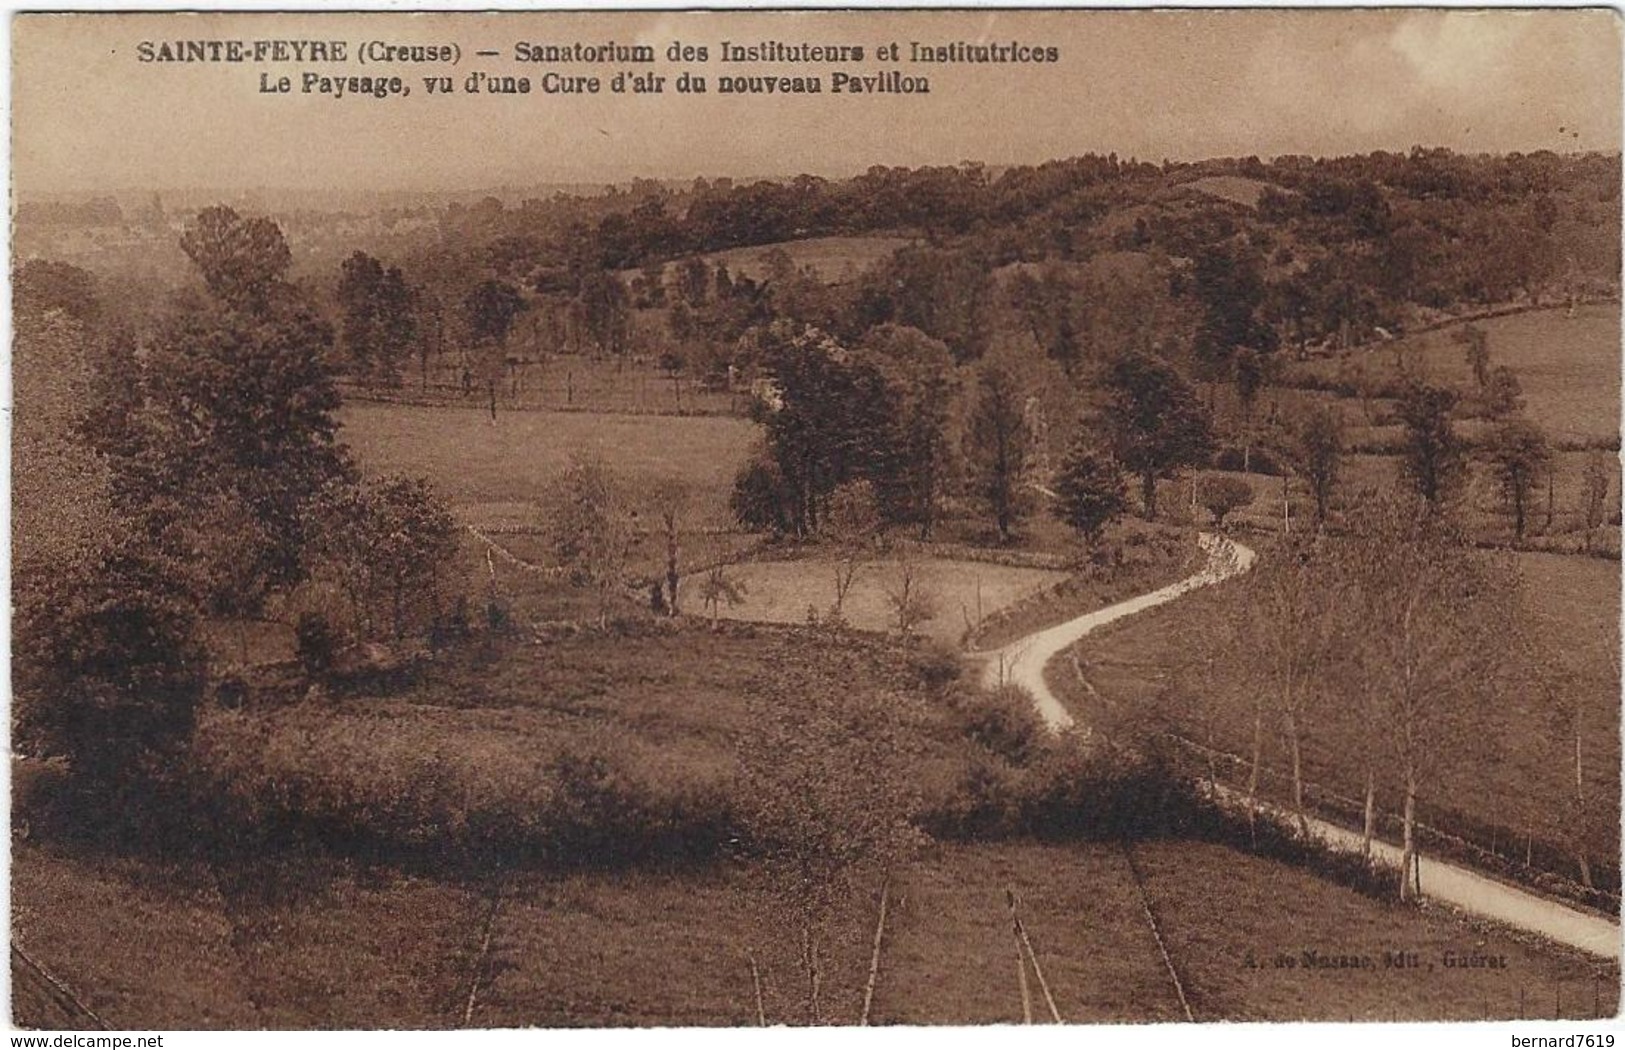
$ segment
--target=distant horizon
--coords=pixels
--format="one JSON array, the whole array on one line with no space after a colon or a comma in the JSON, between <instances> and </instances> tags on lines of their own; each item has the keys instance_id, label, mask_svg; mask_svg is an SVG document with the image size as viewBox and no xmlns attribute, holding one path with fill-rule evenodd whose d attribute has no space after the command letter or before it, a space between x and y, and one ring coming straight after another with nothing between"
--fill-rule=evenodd
<instances>
[{"instance_id":1,"label":"distant horizon","mask_svg":"<svg viewBox=\"0 0 1625 1050\"><path fill-rule=\"evenodd\" d=\"M131 185L52 190L23 190L13 186L13 200L66 200L127 195L193 196L214 195L250 196L255 194L348 197L411 196L415 197L498 196L538 190L561 191L626 187L639 180L688 186L700 177L711 183L724 178L739 186L762 181L780 182L806 175L837 182L859 177L872 166L915 168L957 165L927 164L899 165L878 161L871 165L840 173L799 170L776 173L671 175L630 174L605 180L567 179L512 180L467 186L351 188L285 184L235 185ZM1271 164L1287 156L1304 156L1317 161L1385 152L1404 156L1416 148L1431 150L1443 148L1462 156L1489 158L1550 152L1560 157L1621 156L1621 148L1501 150L1462 151L1437 144L1417 143L1402 149L1374 149L1338 152L1256 155L1262 163ZM1034 167L1087 155L1106 156L1116 151L1106 149L1056 155L1039 160L995 163L969 158L959 163L981 164L994 173L1018 167ZM1194 165L1227 160L1241 160L1254 154L1156 158L1134 157L1117 152L1120 160L1144 163Z\"/></svg>"}]
</instances>

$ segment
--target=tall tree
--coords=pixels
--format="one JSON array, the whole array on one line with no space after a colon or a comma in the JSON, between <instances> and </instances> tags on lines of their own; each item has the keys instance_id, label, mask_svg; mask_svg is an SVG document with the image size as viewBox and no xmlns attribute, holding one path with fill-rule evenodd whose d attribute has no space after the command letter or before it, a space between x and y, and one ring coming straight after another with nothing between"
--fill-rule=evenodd
<instances>
[{"instance_id":1,"label":"tall tree","mask_svg":"<svg viewBox=\"0 0 1625 1050\"><path fill-rule=\"evenodd\" d=\"M1307 410L1294 428L1291 451L1296 467L1307 483L1315 502L1315 525L1318 530L1324 526L1341 471L1344 442L1344 433L1336 408L1330 404L1318 403Z\"/></svg>"},{"instance_id":2,"label":"tall tree","mask_svg":"<svg viewBox=\"0 0 1625 1050\"><path fill-rule=\"evenodd\" d=\"M378 364L381 379L392 386L399 383L402 365L407 359L417 334L416 291L409 286L398 268L390 267L384 273L378 288L379 347Z\"/></svg>"},{"instance_id":3,"label":"tall tree","mask_svg":"<svg viewBox=\"0 0 1625 1050\"><path fill-rule=\"evenodd\" d=\"M980 370L975 401L967 433L967 457L975 474L975 483L993 518L1000 540L1008 543L1015 527L1029 508L1030 500L1023 484L1032 437L1025 416L1025 393L1013 375L1002 366L990 362Z\"/></svg>"},{"instance_id":4,"label":"tall tree","mask_svg":"<svg viewBox=\"0 0 1625 1050\"><path fill-rule=\"evenodd\" d=\"M606 626L612 600L622 581L632 542L631 516L624 483L598 460L577 455L553 487L544 505L545 523L556 560L570 570L575 583L592 586L598 595L600 627Z\"/></svg>"},{"instance_id":5,"label":"tall tree","mask_svg":"<svg viewBox=\"0 0 1625 1050\"><path fill-rule=\"evenodd\" d=\"M336 295L342 314L340 341L357 374L364 380L371 378L378 341L377 290L384 274L380 262L363 251L356 251L342 263Z\"/></svg>"},{"instance_id":6,"label":"tall tree","mask_svg":"<svg viewBox=\"0 0 1625 1050\"><path fill-rule=\"evenodd\" d=\"M1594 450L1587 455L1583 473L1582 520L1585 531L1585 547L1589 551L1594 541L1595 532L1607 522L1610 510L1615 506L1609 499L1613 477L1617 470L1617 459L1615 455L1599 450Z\"/></svg>"},{"instance_id":7,"label":"tall tree","mask_svg":"<svg viewBox=\"0 0 1625 1050\"><path fill-rule=\"evenodd\" d=\"M893 484L897 469L895 393L871 356L855 355L835 339L817 329L780 322L755 331L751 352L772 382L773 396L759 406L758 417L764 428L768 453L776 466L787 503L784 516L798 535L818 532L821 515L834 489L847 482L866 478L881 489Z\"/></svg>"},{"instance_id":8,"label":"tall tree","mask_svg":"<svg viewBox=\"0 0 1625 1050\"><path fill-rule=\"evenodd\" d=\"M1178 468L1199 465L1211 455L1213 440L1210 418L1190 384L1171 365L1156 356L1132 352L1118 357L1106 371L1108 398L1105 410L1115 454L1124 467L1140 478L1144 510L1148 520L1156 517L1155 487L1157 479L1171 477Z\"/></svg>"},{"instance_id":9,"label":"tall tree","mask_svg":"<svg viewBox=\"0 0 1625 1050\"><path fill-rule=\"evenodd\" d=\"M1286 734L1292 770L1293 811L1301 833L1308 835L1307 812L1305 805L1303 745L1329 684L1324 671L1334 649L1337 625L1333 613L1339 600L1323 553L1311 545L1302 543L1282 551L1282 555L1249 581L1250 594L1247 603L1249 649L1259 657L1253 667L1263 680L1261 692L1280 714ZM1255 709L1252 767L1249 780L1249 803L1256 799L1261 763L1264 704Z\"/></svg>"},{"instance_id":10,"label":"tall tree","mask_svg":"<svg viewBox=\"0 0 1625 1050\"><path fill-rule=\"evenodd\" d=\"M450 511L425 480L391 476L358 485L330 485L311 506L311 576L334 581L349 601L355 632L366 638L388 637L400 642L410 632L429 628L443 611L460 529Z\"/></svg>"},{"instance_id":11,"label":"tall tree","mask_svg":"<svg viewBox=\"0 0 1625 1050\"><path fill-rule=\"evenodd\" d=\"M415 293L406 283L398 267L385 269L380 262L363 252L357 250L342 265L336 295L342 311L341 342L360 378L392 385L398 383L402 364L408 354L416 332Z\"/></svg>"},{"instance_id":12,"label":"tall tree","mask_svg":"<svg viewBox=\"0 0 1625 1050\"><path fill-rule=\"evenodd\" d=\"M1400 468L1418 495L1432 507L1438 508L1455 494L1465 476L1465 454L1451 419L1451 412L1457 401L1457 394L1449 388L1422 384L1412 384L1401 397L1398 408L1400 418L1405 428L1405 439Z\"/></svg>"},{"instance_id":13,"label":"tall tree","mask_svg":"<svg viewBox=\"0 0 1625 1050\"><path fill-rule=\"evenodd\" d=\"M1267 354L1277 347L1275 332L1262 318L1266 289L1263 277L1262 260L1255 249L1233 242L1206 247L1198 253L1193 270L1195 293L1204 310L1194 340L1195 357L1204 365L1208 377L1217 379L1229 374L1237 351L1245 348L1256 354ZM1254 367L1244 373L1250 378L1244 382L1242 371L1236 370L1238 390L1246 387L1251 377L1261 376L1261 369Z\"/></svg>"},{"instance_id":14,"label":"tall tree","mask_svg":"<svg viewBox=\"0 0 1625 1050\"><path fill-rule=\"evenodd\" d=\"M326 363L332 332L259 255L268 243L282 244L277 231L236 238L220 231L221 210L211 208L189 231L215 299L184 299L157 326L137 367L121 371L122 383L138 390L103 388L111 395L86 414L82 434L110 462L113 494L122 510L141 519L148 534L179 556L194 560L237 559L262 566L267 587L282 587L299 579L304 503L327 482L351 475L348 458L336 439L338 396ZM231 544L200 542L200 507L236 502L257 526ZM235 573L205 572L221 582L213 598L235 604L245 595L231 593ZM228 254L233 247L256 258L241 261ZM260 230L259 220L233 221Z\"/></svg>"},{"instance_id":15,"label":"tall tree","mask_svg":"<svg viewBox=\"0 0 1625 1050\"><path fill-rule=\"evenodd\" d=\"M472 288L463 300L463 314L465 326L474 345L474 359L487 392L490 417L494 423L496 417L496 394L506 367L507 343L516 319L524 308L524 299L510 283L489 278Z\"/></svg>"},{"instance_id":16,"label":"tall tree","mask_svg":"<svg viewBox=\"0 0 1625 1050\"><path fill-rule=\"evenodd\" d=\"M692 502L692 494L688 486L679 479L666 479L656 484L653 494L653 504L665 544L665 581L667 592L665 603L669 616L679 616L679 601L681 534L685 516Z\"/></svg>"},{"instance_id":17,"label":"tall tree","mask_svg":"<svg viewBox=\"0 0 1625 1050\"><path fill-rule=\"evenodd\" d=\"M883 508L891 521L918 524L921 540L928 540L938 517L938 506L947 489L956 464L948 427L957 385L952 359L945 344L911 328L885 324L866 334L863 345L892 386L896 408L894 469L883 480Z\"/></svg>"},{"instance_id":18,"label":"tall tree","mask_svg":"<svg viewBox=\"0 0 1625 1050\"><path fill-rule=\"evenodd\" d=\"M279 226L272 220L262 217L245 218L226 205L202 209L184 231L181 240L181 249L200 271L211 294L230 307L257 313L266 309L282 283L292 261L292 255Z\"/></svg>"},{"instance_id":19,"label":"tall tree","mask_svg":"<svg viewBox=\"0 0 1625 1050\"><path fill-rule=\"evenodd\" d=\"M1106 527L1124 512L1127 506L1127 493L1120 465L1106 453L1098 449L1089 435L1079 435L1070 449L1055 480L1055 488L1059 498L1055 506L1056 516L1076 531L1088 546L1093 547Z\"/></svg>"},{"instance_id":20,"label":"tall tree","mask_svg":"<svg viewBox=\"0 0 1625 1050\"><path fill-rule=\"evenodd\" d=\"M586 332L600 354L618 355L626 351L630 329L629 301L625 286L615 273L600 270L591 273L583 280L578 299Z\"/></svg>"},{"instance_id":21,"label":"tall tree","mask_svg":"<svg viewBox=\"0 0 1625 1050\"><path fill-rule=\"evenodd\" d=\"M1538 483L1551 458L1550 449L1544 433L1534 423L1522 418L1514 418L1498 424L1489 436L1486 455L1506 507L1513 515L1515 541L1521 542L1525 534L1527 519Z\"/></svg>"}]
</instances>

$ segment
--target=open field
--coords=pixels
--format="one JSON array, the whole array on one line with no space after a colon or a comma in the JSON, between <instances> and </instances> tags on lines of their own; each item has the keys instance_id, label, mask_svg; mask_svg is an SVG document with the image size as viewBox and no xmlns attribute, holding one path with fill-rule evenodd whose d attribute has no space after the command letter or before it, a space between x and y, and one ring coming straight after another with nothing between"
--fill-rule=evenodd
<instances>
[{"instance_id":1,"label":"open field","mask_svg":"<svg viewBox=\"0 0 1625 1050\"><path fill-rule=\"evenodd\" d=\"M1558 658L1570 677L1565 694L1581 703L1587 797L1598 801L1581 820L1574 803L1574 740L1566 712L1554 709L1533 690L1521 691L1486 716L1477 733L1424 785L1421 819L1450 830L1464 819L1485 829L1499 829L1499 850L1521 860L1526 835L1566 852L1578 836L1595 859L1618 856L1619 745L1618 680L1609 656L1618 639L1618 565L1604 560L1544 555L1520 555L1523 600L1534 644ZM1254 684L1218 673L1204 659L1215 625L1237 617L1244 592L1233 583L1196 594L1096 632L1074 649L1091 690L1080 689L1072 668L1052 663L1051 677L1084 722L1124 732L1167 727L1208 746L1239 755L1250 754ZM1352 704L1322 704L1305 732L1305 778L1348 797L1360 796L1364 775L1352 741L1357 715ZM1288 769L1285 738L1273 723L1266 731L1264 762L1277 771ZM1378 806L1386 812L1398 812L1397 788L1379 772ZM1578 878L1570 856L1562 851L1553 860L1560 874ZM1260 545L1260 557L1268 561L1270 548Z\"/></svg>"},{"instance_id":2,"label":"open field","mask_svg":"<svg viewBox=\"0 0 1625 1050\"><path fill-rule=\"evenodd\" d=\"M1491 368L1506 364L1516 372L1526 403L1526 414L1556 440L1580 441L1616 437L1619 432L1621 379L1620 360L1620 310L1615 304L1579 306L1571 318L1564 309L1538 310L1476 322L1488 335ZM1306 373L1328 379L1337 377L1348 361L1361 360L1372 379L1398 379L1397 356L1403 354L1409 372L1468 391L1475 385L1464 347L1452 339L1458 325L1350 352L1346 355L1302 366Z\"/></svg>"},{"instance_id":3,"label":"open field","mask_svg":"<svg viewBox=\"0 0 1625 1050\"><path fill-rule=\"evenodd\" d=\"M198 865L159 870L25 843L14 853L15 935L27 951L110 1024L124 1028L317 1027L439 1028L473 1026L674 1025L744 1026L757 1020L750 961L757 962L768 1023L801 1022L799 943L763 870L734 864L712 871L558 875L519 871L458 880L305 858L271 858L255 873ZM1197 1020L1453 1019L1611 1016L1616 1006L1618 972L1592 961L1466 925L1448 915L1383 904L1286 867L1218 846L1151 842L1133 847L1151 905ZM1008 844L930 848L894 872L872 1023L1014 1023L1022 1017L1005 889L1016 890L1033 949L1067 1022L1171 1021L1183 1016L1120 847ZM877 878L844 892L820 938L822 1017L851 1025L859 1019L879 893ZM1371 958L1373 969L1307 969L1304 953ZM46 1005L24 993L13 1004L18 1024L39 1024ZM1447 954L1497 958L1499 969L1446 967ZM1386 951L1413 954L1415 969L1383 968ZM1048 1013L1035 982L1036 1016Z\"/></svg>"},{"instance_id":4,"label":"open field","mask_svg":"<svg viewBox=\"0 0 1625 1050\"><path fill-rule=\"evenodd\" d=\"M1008 566L982 562L920 557L908 563L916 576L913 585L934 610L935 616L915 629L924 636L952 644L987 615L1066 579L1066 572ZM754 561L734 566L729 577L745 584L744 601L734 606L723 605L719 614L730 619L776 623L806 623L811 612L824 619L834 607L839 560L819 557L782 561ZM892 598L901 591L904 562L894 559L859 562L841 614L855 628L883 632L896 630L896 609ZM700 579L689 578L688 594L698 595ZM698 613L697 599L690 598L690 611Z\"/></svg>"},{"instance_id":5,"label":"open field","mask_svg":"<svg viewBox=\"0 0 1625 1050\"><path fill-rule=\"evenodd\" d=\"M1180 188L1186 188L1202 192L1217 198L1255 208L1266 189L1278 188L1266 182L1241 176L1219 175L1200 178L1187 183L1180 184Z\"/></svg>"},{"instance_id":6,"label":"open field","mask_svg":"<svg viewBox=\"0 0 1625 1050\"><path fill-rule=\"evenodd\" d=\"M697 511L718 523L725 519L734 474L747 455L756 428L746 420L722 417L680 417L499 410L495 423L480 409L351 404L342 411L342 438L352 445L367 474L399 473L429 478L443 497L455 504L494 502L528 502L538 500L576 454L595 456L638 488L663 479L676 479L693 487Z\"/></svg>"},{"instance_id":7,"label":"open field","mask_svg":"<svg viewBox=\"0 0 1625 1050\"><path fill-rule=\"evenodd\" d=\"M710 531L681 533L679 537L679 572L688 573L748 557L755 550L768 544L760 534L715 529ZM558 565L558 559L546 533L539 528L540 510L534 506L524 506L522 523L527 531L494 534L491 538L516 557L530 564L545 567ZM663 580L666 566L666 537L657 530L637 533L632 539L625 570L627 576ZM698 581L690 577L682 580L679 593L680 611L697 616L701 613ZM479 526L491 518L491 505L476 505L459 509Z\"/></svg>"},{"instance_id":8,"label":"open field","mask_svg":"<svg viewBox=\"0 0 1625 1050\"><path fill-rule=\"evenodd\" d=\"M777 250L786 253L798 269L811 267L825 283L843 283L853 279L874 264L913 242L910 238L887 236L858 237L828 236L764 245L730 249L703 256L714 266L723 262L734 277L747 277L760 282L767 274L767 257Z\"/></svg>"}]
</instances>

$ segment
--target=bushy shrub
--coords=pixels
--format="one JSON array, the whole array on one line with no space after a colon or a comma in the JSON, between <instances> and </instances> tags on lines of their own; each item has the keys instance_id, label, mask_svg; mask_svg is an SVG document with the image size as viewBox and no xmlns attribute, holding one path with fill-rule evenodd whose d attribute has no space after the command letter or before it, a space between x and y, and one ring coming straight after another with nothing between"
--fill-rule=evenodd
<instances>
[{"instance_id":1,"label":"bushy shrub","mask_svg":"<svg viewBox=\"0 0 1625 1050\"><path fill-rule=\"evenodd\" d=\"M169 781L176 755L190 735L205 688L206 657L201 644L195 605L184 566L146 550L138 540L117 541L46 579L19 581L14 636L15 731L19 745L37 754L65 756L77 785L103 798L110 812L153 802L153 786Z\"/></svg>"},{"instance_id":2,"label":"bushy shrub","mask_svg":"<svg viewBox=\"0 0 1625 1050\"><path fill-rule=\"evenodd\" d=\"M307 673L314 677L325 674L332 664L339 642L338 636L327 616L321 612L307 611L300 614L296 626L296 655Z\"/></svg>"},{"instance_id":3,"label":"bushy shrub","mask_svg":"<svg viewBox=\"0 0 1625 1050\"><path fill-rule=\"evenodd\" d=\"M963 670L959 657L955 651L941 644L928 644L916 652L914 659L914 667L921 685L932 695L940 695L962 676Z\"/></svg>"},{"instance_id":4,"label":"bushy shrub","mask_svg":"<svg viewBox=\"0 0 1625 1050\"><path fill-rule=\"evenodd\" d=\"M982 755L973 757L947 791L925 802L917 820L924 831L938 838L962 841L1004 837L1012 834L1015 826L1016 782L1021 774L1002 761Z\"/></svg>"},{"instance_id":5,"label":"bushy shrub","mask_svg":"<svg viewBox=\"0 0 1625 1050\"><path fill-rule=\"evenodd\" d=\"M1058 738L1047 748L1020 783L1015 807L1018 831L1043 839L1132 840L1188 835L1198 830L1205 821L1201 806L1187 784L1155 758L1105 743L1073 735Z\"/></svg>"},{"instance_id":6,"label":"bushy shrub","mask_svg":"<svg viewBox=\"0 0 1625 1050\"><path fill-rule=\"evenodd\" d=\"M1397 895L1397 872L1361 855L1332 849L1316 838L1303 838L1286 817L1260 812L1251 820L1240 802L1221 802L1157 753L1147 753L1076 735L1049 737L1024 769L983 755L969 759L951 790L925 804L917 820L925 830L942 839L968 840L1026 837L1049 841L1124 842L1174 838L1214 843L1302 867L1374 897L1387 900Z\"/></svg>"},{"instance_id":7,"label":"bushy shrub","mask_svg":"<svg viewBox=\"0 0 1625 1050\"><path fill-rule=\"evenodd\" d=\"M1048 731L1036 711L1034 701L1030 693L1018 686L1006 684L994 690L964 689L955 698L955 707L965 734L993 754L1012 764L1023 765L1042 748Z\"/></svg>"}]
</instances>

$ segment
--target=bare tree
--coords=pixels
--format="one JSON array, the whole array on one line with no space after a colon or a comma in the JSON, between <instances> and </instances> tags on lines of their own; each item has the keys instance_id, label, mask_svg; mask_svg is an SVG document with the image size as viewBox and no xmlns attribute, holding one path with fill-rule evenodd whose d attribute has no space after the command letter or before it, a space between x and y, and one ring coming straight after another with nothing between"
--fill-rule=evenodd
<instances>
[{"instance_id":1,"label":"bare tree","mask_svg":"<svg viewBox=\"0 0 1625 1050\"><path fill-rule=\"evenodd\" d=\"M894 757L903 742L896 727L881 716L866 696L852 695L785 668L784 676L798 703L763 702L752 721L759 726L756 744L742 760L746 790L742 792L744 837L759 855L768 877L772 910L767 928L793 939L796 964L802 976L797 1018L807 1024L840 1023L822 991L827 971L824 947L848 902L865 887L879 884L892 866L919 846L921 837L907 817L917 798Z\"/></svg>"},{"instance_id":2,"label":"bare tree","mask_svg":"<svg viewBox=\"0 0 1625 1050\"><path fill-rule=\"evenodd\" d=\"M1316 703L1323 697L1325 682L1323 674L1336 635L1333 611L1339 603L1323 554L1310 543L1284 549L1271 566L1251 581L1249 649L1260 657L1257 666L1264 682L1260 692L1272 701L1284 723L1292 771L1293 808L1301 833L1308 835L1307 815L1304 802L1303 741ZM1256 792L1258 749L1256 741L1250 795ZM1262 736L1262 707L1258 709L1254 740Z\"/></svg>"},{"instance_id":3,"label":"bare tree","mask_svg":"<svg viewBox=\"0 0 1625 1050\"><path fill-rule=\"evenodd\" d=\"M919 564L905 553L900 559L894 584L887 588L887 597L893 611L893 621L902 637L911 638L916 627L935 618L937 611L937 596L923 584Z\"/></svg>"},{"instance_id":4,"label":"bare tree","mask_svg":"<svg viewBox=\"0 0 1625 1050\"><path fill-rule=\"evenodd\" d=\"M709 611L712 628L717 626L721 607L724 603L733 608L745 599L748 589L744 580L735 578L728 573L725 565L717 565L708 571L701 585L702 607Z\"/></svg>"},{"instance_id":5,"label":"bare tree","mask_svg":"<svg viewBox=\"0 0 1625 1050\"><path fill-rule=\"evenodd\" d=\"M1611 454L1599 449L1588 454L1584 468L1583 481L1583 503L1582 508L1586 551L1590 551L1594 541L1595 531L1607 522L1610 505L1609 497L1616 461Z\"/></svg>"},{"instance_id":6,"label":"bare tree","mask_svg":"<svg viewBox=\"0 0 1625 1050\"><path fill-rule=\"evenodd\" d=\"M1510 572L1503 565L1473 551L1434 516L1423 512L1410 501L1397 501L1373 509L1367 516L1369 527L1348 552L1356 563L1360 589L1358 600L1343 603L1356 618L1342 634L1366 648L1373 679L1376 713L1395 759L1404 794L1401 897L1409 900L1418 877L1416 841L1417 801L1440 761L1472 733L1482 706L1496 687L1509 630L1507 612L1512 606Z\"/></svg>"},{"instance_id":7,"label":"bare tree","mask_svg":"<svg viewBox=\"0 0 1625 1050\"><path fill-rule=\"evenodd\" d=\"M824 536L837 547L838 555L835 568L835 600L832 611L833 619L840 620L843 614L844 603L863 561L875 549L880 517L873 487L867 480L843 484L831 494L825 521Z\"/></svg>"},{"instance_id":8,"label":"bare tree","mask_svg":"<svg viewBox=\"0 0 1625 1050\"><path fill-rule=\"evenodd\" d=\"M681 526L690 502L690 492L687 485L676 479L662 479L654 488L653 501L665 544L665 579L667 590L666 606L670 617L679 616L679 570Z\"/></svg>"}]
</instances>

